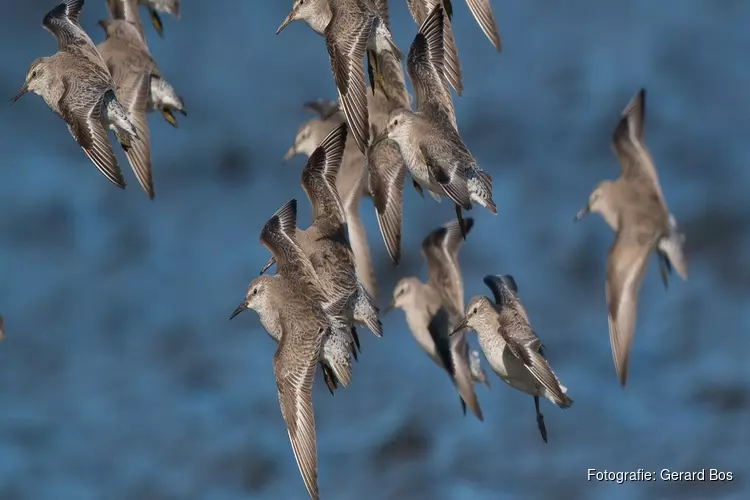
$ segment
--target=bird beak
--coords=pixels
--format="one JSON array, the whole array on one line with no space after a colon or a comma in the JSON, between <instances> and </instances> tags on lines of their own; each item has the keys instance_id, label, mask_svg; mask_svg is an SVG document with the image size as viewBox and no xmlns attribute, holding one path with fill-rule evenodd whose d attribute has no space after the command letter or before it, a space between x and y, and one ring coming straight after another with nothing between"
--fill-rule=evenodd
<instances>
[{"instance_id":1,"label":"bird beak","mask_svg":"<svg viewBox=\"0 0 750 500\"><path fill-rule=\"evenodd\" d=\"M452 332L450 334L451 337L459 333L464 330L468 327L468 321L466 317L464 317L456 326Z\"/></svg>"},{"instance_id":2,"label":"bird beak","mask_svg":"<svg viewBox=\"0 0 750 500\"><path fill-rule=\"evenodd\" d=\"M245 300L243 301L242 301L238 307L234 310L229 319L231 320L235 317L242 312L247 309L247 301Z\"/></svg>"},{"instance_id":3,"label":"bird beak","mask_svg":"<svg viewBox=\"0 0 750 500\"><path fill-rule=\"evenodd\" d=\"M269 259L262 269L261 269L259 274L263 274L272 266L276 263L275 259L272 255Z\"/></svg>"},{"instance_id":4,"label":"bird beak","mask_svg":"<svg viewBox=\"0 0 750 500\"><path fill-rule=\"evenodd\" d=\"M16 95L12 98L11 103L12 104L16 102L21 97L26 93L28 92L28 89L26 84L24 84L24 85Z\"/></svg>"},{"instance_id":5,"label":"bird beak","mask_svg":"<svg viewBox=\"0 0 750 500\"><path fill-rule=\"evenodd\" d=\"M286 17L282 23L276 31L277 36L284 29L294 20L295 10L293 9Z\"/></svg>"},{"instance_id":6,"label":"bird beak","mask_svg":"<svg viewBox=\"0 0 750 500\"><path fill-rule=\"evenodd\" d=\"M106 34L107 28L107 23L104 19L97 21L97 23L105 32Z\"/></svg>"},{"instance_id":7,"label":"bird beak","mask_svg":"<svg viewBox=\"0 0 750 500\"><path fill-rule=\"evenodd\" d=\"M392 301L382 309L381 313L384 315L391 311L393 308L394 310L395 305L393 301Z\"/></svg>"},{"instance_id":8,"label":"bird beak","mask_svg":"<svg viewBox=\"0 0 750 500\"><path fill-rule=\"evenodd\" d=\"M294 146L290 147L283 157L282 162L284 163L288 161L294 156L297 154L296 145L292 145Z\"/></svg>"},{"instance_id":9,"label":"bird beak","mask_svg":"<svg viewBox=\"0 0 750 500\"><path fill-rule=\"evenodd\" d=\"M575 215L574 221L578 221L582 219L586 214L590 212L590 207L588 203Z\"/></svg>"}]
</instances>

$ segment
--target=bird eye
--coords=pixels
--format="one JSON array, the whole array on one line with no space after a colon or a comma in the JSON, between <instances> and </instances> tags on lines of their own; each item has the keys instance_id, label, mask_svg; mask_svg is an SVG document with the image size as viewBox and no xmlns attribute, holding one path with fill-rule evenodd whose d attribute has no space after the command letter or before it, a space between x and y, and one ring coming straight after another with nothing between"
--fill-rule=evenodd
<instances>
[{"instance_id":1,"label":"bird eye","mask_svg":"<svg viewBox=\"0 0 750 500\"><path fill-rule=\"evenodd\" d=\"M255 295L253 296L257 295L258 291L257 287L256 289L255 287L252 291L252 295Z\"/></svg>"},{"instance_id":2,"label":"bird eye","mask_svg":"<svg viewBox=\"0 0 750 500\"><path fill-rule=\"evenodd\" d=\"M37 73L37 72L38 71L34 70L31 75L31 77L32 79L36 77Z\"/></svg>"},{"instance_id":3,"label":"bird eye","mask_svg":"<svg viewBox=\"0 0 750 500\"><path fill-rule=\"evenodd\" d=\"M478 311L479 310L475 307L472 312L474 314L476 314Z\"/></svg>"},{"instance_id":4,"label":"bird eye","mask_svg":"<svg viewBox=\"0 0 750 500\"><path fill-rule=\"evenodd\" d=\"M399 124L399 120L397 118L395 121L394 119L393 125L396 126Z\"/></svg>"}]
</instances>

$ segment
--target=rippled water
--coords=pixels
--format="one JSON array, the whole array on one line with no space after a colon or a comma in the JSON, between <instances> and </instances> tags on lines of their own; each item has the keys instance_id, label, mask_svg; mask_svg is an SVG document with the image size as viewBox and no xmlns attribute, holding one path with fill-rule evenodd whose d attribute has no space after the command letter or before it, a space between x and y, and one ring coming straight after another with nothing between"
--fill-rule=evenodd
<instances>
[{"instance_id":1,"label":"rippled water","mask_svg":"<svg viewBox=\"0 0 750 500\"><path fill-rule=\"evenodd\" d=\"M467 296L486 292L480 278L487 273L512 273L553 366L576 402L568 412L542 402L551 441L539 440L532 399L491 378L492 389L478 388L486 422L463 417L449 381L416 346L399 311L387 315L383 340L363 335L363 352L351 387L331 397L321 383L315 389L322 497L331 499L748 498L750 392L746 355L750 308L750 221L747 198L750 118L749 3L728 0L493 1L506 52L496 55L461 1L454 1L454 29L464 69L465 95L456 102L458 126L481 165L493 175L499 216L475 212L476 226L462 254ZM227 318L267 255L257 242L261 225L287 198L305 199L299 184L300 158L283 167L280 160L307 114L299 106L307 99L335 96L323 42L304 25L291 25L280 37L273 34L292 2L235 2L183 2L181 21L166 17L164 41L147 25L150 46L165 75L184 96L189 114L175 131L157 116L150 118L157 199L150 203L129 176L129 189L121 193L99 175L39 98L30 95L0 112L0 310L5 316L7 338L0 347L0 499L14 500L305 498L279 410L271 363L274 348L252 313L228 323ZM688 235L690 281L674 280L665 293L653 263L643 285L628 389L619 389L611 361L603 290L605 257L613 235L597 217L575 225L571 220L597 181L619 173L608 141L621 108L641 85L648 89L647 137L670 208ZM10 97L21 86L28 63L55 50L55 41L39 27L50 1L10 2L0 20L3 36L0 93ZM394 269L388 262L369 200L362 207L384 297L400 276L425 273L418 246L427 230L453 218L452 208L406 190L404 264ZM735 472L732 483L588 483L586 469L687 471L706 467ZM416 30L402 0L391 0L391 19L398 44L405 52ZM104 2L89 0L81 20L97 42L103 38L95 23L104 13Z\"/></svg>"}]
</instances>

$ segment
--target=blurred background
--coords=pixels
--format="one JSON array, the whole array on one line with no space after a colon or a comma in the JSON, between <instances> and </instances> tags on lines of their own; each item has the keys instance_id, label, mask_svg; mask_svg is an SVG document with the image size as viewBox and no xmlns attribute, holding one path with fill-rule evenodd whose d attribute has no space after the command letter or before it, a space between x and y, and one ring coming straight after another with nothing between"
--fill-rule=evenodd
<instances>
[{"instance_id":1,"label":"blurred background","mask_svg":"<svg viewBox=\"0 0 750 500\"><path fill-rule=\"evenodd\" d=\"M476 225L461 254L467 297L488 293L480 279L487 273L512 273L551 363L576 404L565 412L543 400L550 444L540 441L531 398L491 377L492 388L477 387L486 422L463 416L450 381L416 345L399 310L385 316L383 340L362 331L362 351L351 386L332 397L319 379L314 390L322 498L332 499L749 498L750 380L747 357L750 320L750 214L748 210L750 89L750 3L738 0L492 1L505 52L496 54L462 1L454 0L454 30L464 75L464 96L455 100L460 133L484 169L492 173L499 216L475 209ZM229 322L227 318L268 256L257 240L263 223L285 200L306 198L298 182L304 158L280 163L300 124L312 116L300 107L305 100L336 97L323 40L299 22L273 35L293 2L183 1L180 21L164 14L165 38L159 40L144 10L140 10L150 47L164 75L184 97L189 116L174 130L156 114L149 115L157 199L148 201L121 157L129 189L120 192L99 174L40 98L30 95L0 110L0 311L5 317L6 339L0 346L0 500L17 500L306 498L280 413L272 369L273 344L252 312ZM665 293L653 259L643 285L627 390L619 388L610 353L604 295L605 257L614 236L598 216L574 225L573 218L598 180L617 177L620 168L608 142L621 109L641 86L648 90L646 135L670 209L686 233L691 277L684 283L675 275ZM381 306L386 304L399 277L427 274L418 246L429 230L455 217L451 205L421 198L406 184L402 265L396 268L388 261L369 198L361 208L377 270ZM0 94L9 98L20 88L30 61L56 51L55 41L40 25L55 0L8 2L0 19ZM734 481L723 483L587 483L587 468L616 471L713 468L734 472ZM404 53L417 31L403 0L390 0L392 29ZM88 0L80 21L98 44L104 37L95 22L106 15L104 1ZM310 219L308 203L300 203L300 225Z\"/></svg>"}]
</instances>

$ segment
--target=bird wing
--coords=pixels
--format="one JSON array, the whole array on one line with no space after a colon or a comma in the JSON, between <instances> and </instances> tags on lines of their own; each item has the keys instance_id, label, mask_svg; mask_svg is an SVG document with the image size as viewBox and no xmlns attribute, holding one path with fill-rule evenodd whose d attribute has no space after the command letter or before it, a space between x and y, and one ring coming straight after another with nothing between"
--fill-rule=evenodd
<instances>
[{"instance_id":1,"label":"bird wing","mask_svg":"<svg viewBox=\"0 0 750 500\"><path fill-rule=\"evenodd\" d=\"M283 205L280 209L276 211L264 226L261 232L260 239L261 244L269 250L276 264L278 274L299 274L302 268L315 277L312 266L297 242L296 235L297 201L293 199Z\"/></svg>"},{"instance_id":2,"label":"bird wing","mask_svg":"<svg viewBox=\"0 0 750 500\"><path fill-rule=\"evenodd\" d=\"M310 101L303 104L303 108L314 113L318 114L321 120L325 121L339 111L339 108L337 103L331 100L321 98L314 101Z\"/></svg>"},{"instance_id":3,"label":"bird wing","mask_svg":"<svg viewBox=\"0 0 750 500\"><path fill-rule=\"evenodd\" d=\"M139 14L137 0L106 0L106 7L112 19L123 20L132 23L138 30L145 43L145 38L143 34L143 26Z\"/></svg>"},{"instance_id":4,"label":"bird wing","mask_svg":"<svg viewBox=\"0 0 750 500\"><path fill-rule=\"evenodd\" d=\"M348 196L343 200L346 213L347 226L349 239L354 257L355 269L356 275L372 298L376 301L378 295L377 282L370 249L367 239L367 235L359 213L359 204L362 197L362 186L365 179L363 176L349 192Z\"/></svg>"},{"instance_id":5,"label":"bird wing","mask_svg":"<svg viewBox=\"0 0 750 500\"><path fill-rule=\"evenodd\" d=\"M447 122L457 129L452 98L448 89L443 75L444 63L444 46L442 34L443 26L443 9L439 4L430 13L422 24L410 47L407 57L407 71L412 82L416 96L416 110L421 113L439 122Z\"/></svg>"},{"instance_id":6,"label":"bird wing","mask_svg":"<svg viewBox=\"0 0 750 500\"><path fill-rule=\"evenodd\" d=\"M119 101L127 111L133 124L137 131L139 140L133 142L131 146L124 151L140 185L150 198L154 198L154 190L151 167L149 130L146 118L149 86L151 77L149 73L131 73L118 87Z\"/></svg>"},{"instance_id":7,"label":"bird wing","mask_svg":"<svg viewBox=\"0 0 750 500\"><path fill-rule=\"evenodd\" d=\"M123 176L119 167L106 131L102 123L102 116L103 100L105 89L94 86L82 86L77 79L63 77L64 90L58 105L62 116L65 121L72 136L81 147L84 152L105 177L118 187L124 188L125 184ZM74 101L70 96L76 96Z\"/></svg>"},{"instance_id":8,"label":"bird wing","mask_svg":"<svg viewBox=\"0 0 750 500\"><path fill-rule=\"evenodd\" d=\"M328 134L308 159L305 167L302 172L302 186L311 202L313 214L313 224L324 218L334 220L340 224L345 224L346 220L343 205L336 187L336 181L341 164L347 136L347 123L342 123Z\"/></svg>"},{"instance_id":9,"label":"bird wing","mask_svg":"<svg viewBox=\"0 0 750 500\"><path fill-rule=\"evenodd\" d=\"M348 122L350 131L354 137L360 150L365 154L369 139L369 123L363 62L368 41L373 28L376 17L370 13L364 12L357 16L345 15L339 15L335 12L324 33L332 71L339 98L338 101Z\"/></svg>"},{"instance_id":10,"label":"bird wing","mask_svg":"<svg viewBox=\"0 0 750 500\"><path fill-rule=\"evenodd\" d=\"M478 23L484 33L498 52L502 52L502 47L500 38L490 4L489 0L466 0L469 8L472 14Z\"/></svg>"},{"instance_id":11,"label":"bird wing","mask_svg":"<svg viewBox=\"0 0 750 500\"><path fill-rule=\"evenodd\" d=\"M491 290L496 304L501 307L511 307L520 315L526 323L529 323L528 315L525 309L521 303L518 294L518 287L514 278L510 275L486 275L483 279L484 284Z\"/></svg>"},{"instance_id":12,"label":"bird wing","mask_svg":"<svg viewBox=\"0 0 750 500\"><path fill-rule=\"evenodd\" d=\"M483 278L483 283L491 290L496 304L501 305L506 301L505 294L509 291L517 296L518 292L518 288L514 278L509 275L488 275Z\"/></svg>"},{"instance_id":13,"label":"bird wing","mask_svg":"<svg viewBox=\"0 0 750 500\"><path fill-rule=\"evenodd\" d=\"M542 344L523 317L509 310L501 314L501 321L498 331L513 356L520 360L539 384L546 389L547 393L558 406L566 407L573 403L565 394L556 376L542 353Z\"/></svg>"},{"instance_id":14,"label":"bird wing","mask_svg":"<svg viewBox=\"0 0 750 500\"><path fill-rule=\"evenodd\" d=\"M445 306L452 316L461 316L464 306L464 297L463 282L458 262L458 253L463 244L463 238L458 221L452 221L433 231L423 240L421 248L424 257L427 263L428 273L427 284L431 286L438 291ZM475 223L472 218L463 219L467 235Z\"/></svg>"},{"instance_id":15,"label":"bird wing","mask_svg":"<svg viewBox=\"0 0 750 500\"><path fill-rule=\"evenodd\" d=\"M84 0L64 0L45 15L43 19L43 27L57 39L58 45L58 51L67 52L77 52L103 68L107 68L105 63L91 39L79 23L79 16L84 4Z\"/></svg>"},{"instance_id":16,"label":"bird wing","mask_svg":"<svg viewBox=\"0 0 750 500\"><path fill-rule=\"evenodd\" d=\"M456 204L467 210L473 208L467 182L469 171L467 166L472 164L473 160L469 161L461 158L462 149L459 141L451 141L447 136L443 135L438 138L433 136L426 138L420 143L419 148L431 177L442 187L445 193ZM443 130L448 134L451 130ZM445 161L447 157L450 162Z\"/></svg>"},{"instance_id":17,"label":"bird wing","mask_svg":"<svg viewBox=\"0 0 750 500\"><path fill-rule=\"evenodd\" d=\"M612 146L618 158L621 168L621 177L628 179L647 178L654 186L661 199L662 193L658 177L652 158L643 141L643 131L645 120L645 89L640 89L638 93L634 96L624 109L612 137Z\"/></svg>"},{"instance_id":18,"label":"bird wing","mask_svg":"<svg viewBox=\"0 0 750 500\"><path fill-rule=\"evenodd\" d=\"M452 13L452 4L450 0L442 0L442 12L443 24L441 28L444 48L444 65L442 73L447 81L460 96L462 92L462 78L461 69L451 25ZM431 11L436 6L440 6L440 0L407 0L407 4L414 20L418 26L421 26Z\"/></svg>"},{"instance_id":19,"label":"bird wing","mask_svg":"<svg viewBox=\"0 0 750 500\"><path fill-rule=\"evenodd\" d=\"M463 403L468 406L474 415L481 421L483 421L483 414L474 387L474 383L472 379L469 358L469 346L466 340L466 336L465 332L461 332L449 338L450 345L451 357L453 364L453 375L454 383Z\"/></svg>"},{"instance_id":20,"label":"bird wing","mask_svg":"<svg viewBox=\"0 0 750 500\"><path fill-rule=\"evenodd\" d=\"M646 231L640 230L636 224L628 224L626 220L618 232L616 238L608 253L606 279L606 296L611 347L617 375L622 385L626 385L629 351L634 335L637 312L637 300L641 284L646 270L648 258L655 242L653 236Z\"/></svg>"},{"instance_id":21,"label":"bird wing","mask_svg":"<svg viewBox=\"0 0 750 500\"><path fill-rule=\"evenodd\" d=\"M402 209L404 180L406 169L399 147L391 139L385 139L374 144L368 151L367 159L370 187L378 223L388 254L394 263L399 263L401 255Z\"/></svg>"},{"instance_id":22,"label":"bird wing","mask_svg":"<svg viewBox=\"0 0 750 500\"><path fill-rule=\"evenodd\" d=\"M312 387L322 339L325 330L306 328L295 323L295 325L283 324L281 339L274 355L273 364L282 416L285 422L295 458L306 488L311 498L317 499L319 495L317 482L318 472L315 422L312 401Z\"/></svg>"}]
</instances>

